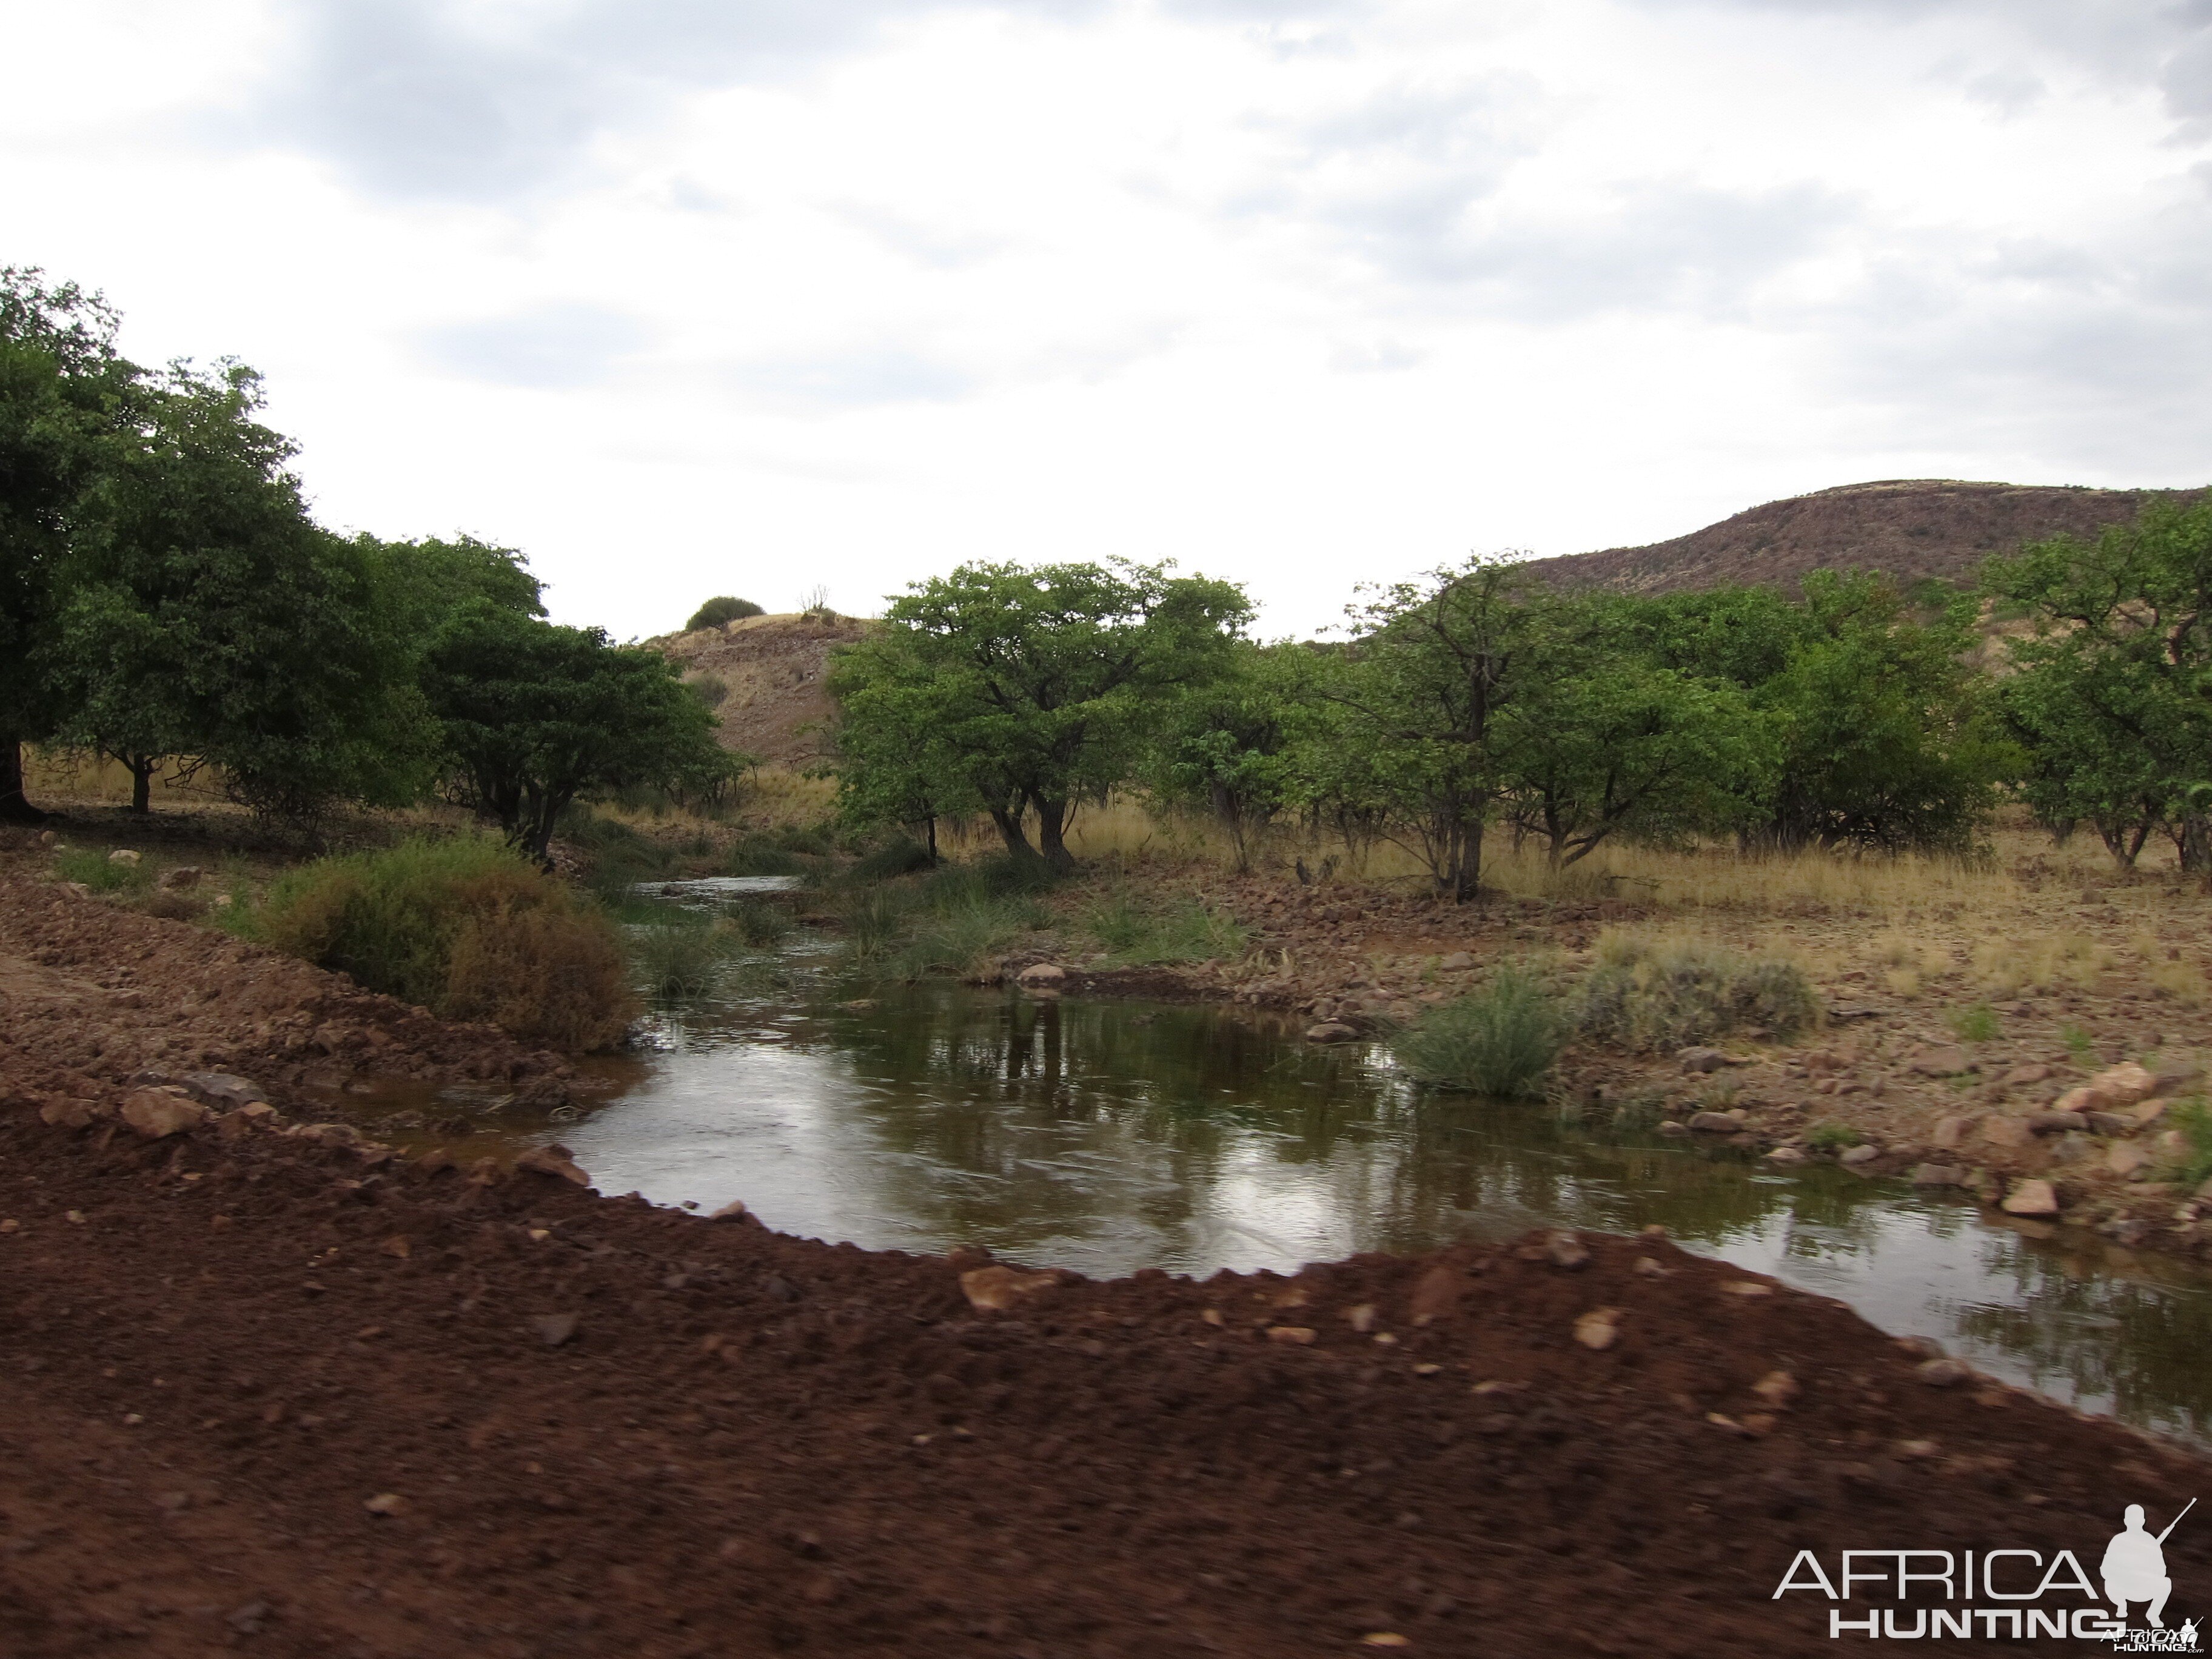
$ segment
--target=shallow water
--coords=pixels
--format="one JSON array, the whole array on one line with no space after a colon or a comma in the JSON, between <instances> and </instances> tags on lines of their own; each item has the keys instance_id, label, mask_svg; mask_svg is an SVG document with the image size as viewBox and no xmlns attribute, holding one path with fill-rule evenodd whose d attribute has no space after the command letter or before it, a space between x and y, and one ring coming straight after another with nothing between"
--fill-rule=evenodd
<instances>
[{"instance_id":1,"label":"shallow water","mask_svg":"<svg viewBox=\"0 0 2212 1659\"><path fill-rule=\"evenodd\" d=\"M1109 1277L1151 1266L1198 1276L1512 1235L1546 1224L1626 1232L1658 1222L1684 1245L1843 1300L1887 1331L1930 1336L1980 1368L2076 1404L2197 1439L2212 1437L2212 1280L2190 1268L2109 1248L2076 1229L2002 1224L1972 1204L1822 1167L1792 1176L1654 1136L1564 1121L1543 1107L1455 1099L1413 1089L1379 1051L1307 1045L1294 1025L1224 1009L1051 999L936 984L856 994L827 973L821 944L801 939L783 958L791 982L775 992L661 1017L653 1054L610 1075L613 1096L576 1121L537 1130L568 1144L602 1190L711 1209L739 1197L771 1227L799 1235L920 1252L980 1243L1006 1258Z\"/></svg>"}]
</instances>

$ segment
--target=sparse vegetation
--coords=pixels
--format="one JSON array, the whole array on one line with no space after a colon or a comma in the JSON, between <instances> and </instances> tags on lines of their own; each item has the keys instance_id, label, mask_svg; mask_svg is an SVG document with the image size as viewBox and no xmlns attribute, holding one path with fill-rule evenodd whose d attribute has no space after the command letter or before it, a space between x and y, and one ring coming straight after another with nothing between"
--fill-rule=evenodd
<instances>
[{"instance_id":1,"label":"sparse vegetation","mask_svg":"<svg viewBox=\"0 0 2212 1659\"><path fill-rule=\"evenodd\" d=\"M2173 1124L2185 1139L2185 1149L2172 1170L2172 1178L2191 1191L2212 1177L2212 1112L2200 1096L2179 1103L2169 1111Z\"/></svg>"},{"instance_id":2,"label":"sparse vegetation","mask_svg":"<svg viewBox=\"0 0 2212 1659\"><path fill-rule=\"evenodd\" d=\"M101 893L127 893L143 890L151 885L154 872L140 862L133 860L112 861L105 851L90 848L72 847L61 848L54 856L54 868L61 878Z\"/></svg>"},{"instance_id":3,"label":"sparse vegetation","mask_svg":"<svg viewBox=\"0 0 2212 1659\"><path fill-rule=\"evenodd\" d=\"M1964 1042L1979 1043L1993 1041L1999 1034L1999 1020L1995 1012L1987 1002L1977 1002L1963 1009L1954 1011L1948 1019L1952 1030Z\"/></svg>"},{"instance_id":4,"label":"sparse vegetation","mask_svg":"<svg viewBox=\"0 0 2212 1659\"><path fill-rule=\"evenodd\" d=\"M1433 1087L1507 1097L1532 1095L1556 1060L1565 1031L1554 1000L1528 975L1510 967L1500 969L1481 990L1435 1007L1390 1038L1391 1052L1411 1075Z\"/></svg>"},{"instance_id":5,"label":"sparse vegetation","mask_svg":"<svg viewBox=\"0 0 2212 1659\"><path fill-rule=\"evenodd\" d=\"M662 915L632 929L631 953L641 980L649 995L662 1001L696 998L713 989L739 943L737 934L708 915L675 907L665 907Z\"/></svg>"},{"instance_id":6,"label":"sparse vegetation","mask_svg":"<svg viewBox=\"0 0 2212 1659\"><path fill-rule=\"evenodd\" d=\"M1585 977L1574 1000L1574 1024L1586 1036L1638 1050L1667 1049L1705 1042L1735 1032L1756 1030L1778 1038L1791 1037L1819 1023L1820 1000L1801 967L1781 959L1746 955L1702 941L1656 939L1618 932L1600 940L1596 962Z\"/></svg>"},{"instance_id":7,"label":"sparse vegetation","mask_svg":"<svg viewBox=\"0 0 2212 1659\"><path fill-rule=\"evenodd\" d=\"M1084 914L1084 928L1108 951L1109 966L1188 962L1233 957L1242 955L1250 943L1248 933L1230 916L1190 897L1158 909L1142 905L1127 888L1116 888Z\"/></svg>"},{"instance_id":8,"label":"sparse vegetation","mask_svg":"<svg viewBox=\"0 0 2212 1659\"><path fill-rule=\"evenodd\" d=\"M386 850L315 860L279 877L247 927L265 943L450 1018L495 1023L520 1039L576 1052L609 1047L620 1037L634 1012L621 939L611 921L569 887L491 840L409 840Z\"/></svg>"},{"instance_id":9,"label":"sparse vegetation","mask_svg":"<svg viewBox=\"0 0 2212 1659\"><path fill-rule=\"evenodd\" d=\"M1815 1126L1806 1135L1806 1144L1816 1152L1838 1152L1862 1144L1863 1138L1856 1129L1832 1121L1826 1121Z\"/></svg>"}]
</instances>

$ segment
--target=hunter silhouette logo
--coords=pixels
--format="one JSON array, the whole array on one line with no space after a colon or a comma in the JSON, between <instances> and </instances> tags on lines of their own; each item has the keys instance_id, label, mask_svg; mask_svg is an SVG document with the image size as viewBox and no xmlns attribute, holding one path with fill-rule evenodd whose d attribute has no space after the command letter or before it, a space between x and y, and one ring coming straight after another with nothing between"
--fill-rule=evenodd
<instances>
[{"instance_id":1,"label":"hunter silhouette logo","mask_svg":"<svg viewBox=\"0 0 2212 1659\"><path fill-rule=\"evenodd\" d=\"M2121 1531L2112 1536L2097 1566L2101 1591L2074 1551L2062 1548L2047 1557L2041 1551L2016 1547L1960 1551L1930 1548L1844 1549L1832 1577L1813 1550L1800 1549L1772 1597L1808 1591L1827 1599L1830 1638L2031 1640L2057 1638L2106 1642L2118 1653L2199 1653L2199 1623L2193 1617L2170 1629L2163 1617L2174 1586L2166 1564L2163 1545L2197 1501L2192 1498L2158 1534L2149 1533L2143 1505L2126 1506ZM2129 1623L2131 1606L2141 1607L2142 1625Z\"/></svg>"}]
</instances>

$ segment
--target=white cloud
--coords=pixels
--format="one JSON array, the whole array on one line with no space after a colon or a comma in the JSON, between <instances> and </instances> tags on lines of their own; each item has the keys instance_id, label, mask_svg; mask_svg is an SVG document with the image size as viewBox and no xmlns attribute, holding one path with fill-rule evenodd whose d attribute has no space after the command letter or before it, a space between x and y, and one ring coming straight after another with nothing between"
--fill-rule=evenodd
<instances>
[{"instance_id":1,"label":"white cloud","mask_svg":"<svg viewBox=\"0 0 2212 1659\"><path fill-rule=\"evenodd\" d=\"M2112 483L2203 483L2212 414L2198 391L2212 367L2212 0L211 0L186 18L152 0L87 0L27 19L20 45L51 68L0 106L0 253L107 289L141 356L234 352L261 366L319 509L334 522L398 535L464 528L531 550L562 617L652 633L717 590L785 605L819 580L849 610L963 557L1168 556L1253 584L1275 629L1331 621L1353 580L1418 569L1476 547L1560 552L1658 538L1791 490L1910 473Z\"/></svg>"}]
</instances>

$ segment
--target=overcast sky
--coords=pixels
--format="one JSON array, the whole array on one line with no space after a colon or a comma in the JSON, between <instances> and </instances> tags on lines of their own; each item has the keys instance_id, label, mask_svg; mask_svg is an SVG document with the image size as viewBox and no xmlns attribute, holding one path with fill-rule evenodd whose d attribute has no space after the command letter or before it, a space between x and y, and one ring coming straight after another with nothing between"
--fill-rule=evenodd
<instances>
[{"instance_id":1,"label":"overcast sky","mask_svg":"<svg viewBox=\"0 0 2212 1659\"><path fill-rule=\"evenodd\" d=\"M1508 547L1550 555L1668 538L1761 501L1866 478L1928 476L2121 485L2203 484L2212 471L2212 0L0 0L12 72L0 112L0 257L106 290L140 359L235 355L260 368L321 517L395 537L464 530L527 550L561 619L653 634L718 591L787 610L816 585L848 611L965 558L1159 557L1249 584L1274 635L1334 622L1352 584Z\"/></svg>"}]
</instances>

